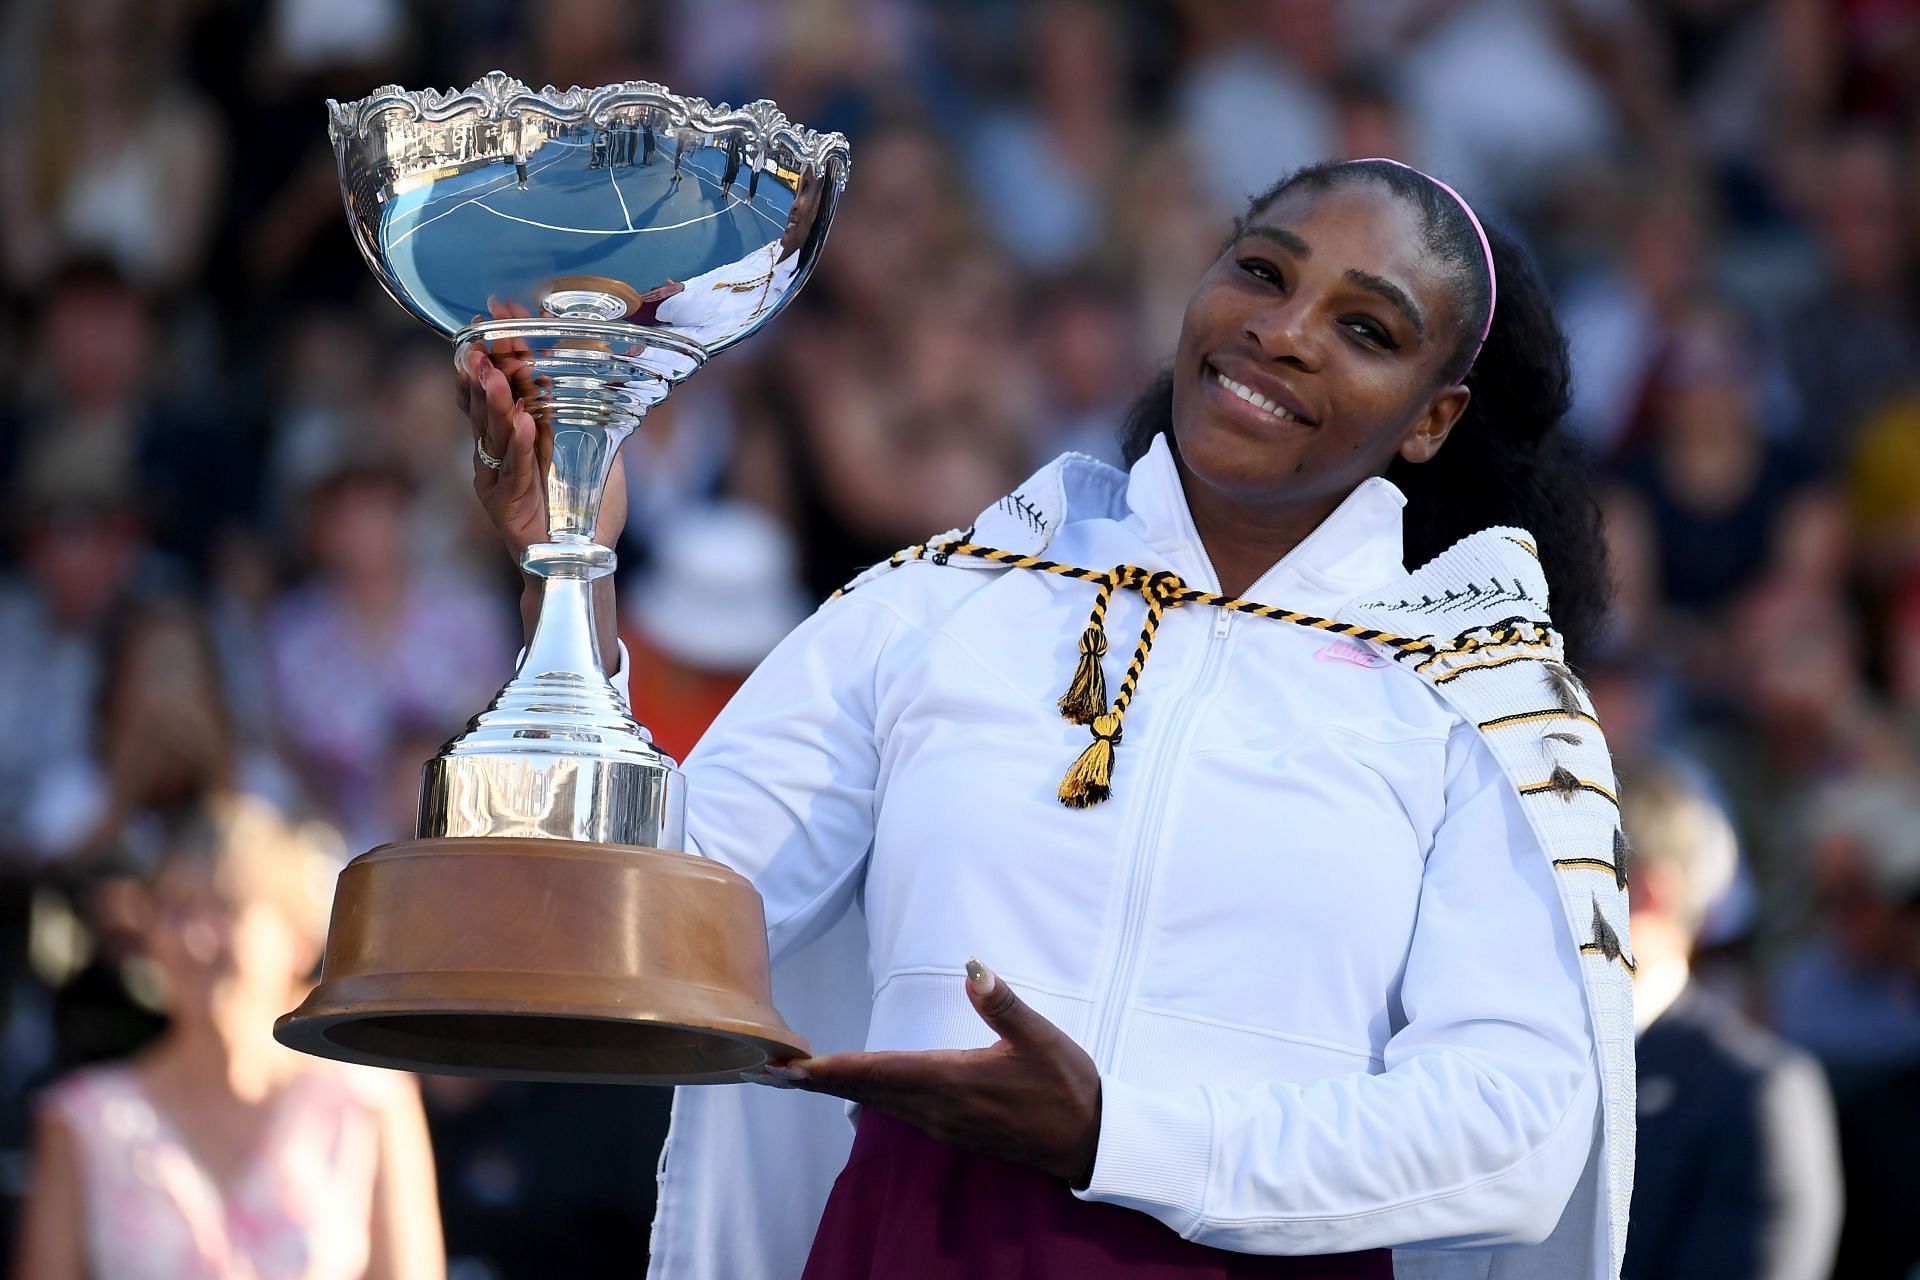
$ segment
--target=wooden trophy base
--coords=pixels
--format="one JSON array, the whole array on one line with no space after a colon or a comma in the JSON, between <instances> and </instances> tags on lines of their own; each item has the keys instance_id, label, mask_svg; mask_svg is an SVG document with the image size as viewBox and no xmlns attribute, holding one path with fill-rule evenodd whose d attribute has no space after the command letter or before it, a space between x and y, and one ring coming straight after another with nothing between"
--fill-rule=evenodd
<instances>
[{"instance_id":1,"label":"wooden trophy base","mask_svg":"<svg viewBox=\"0 0 1920 1280\"><path fill-rule=\"evenodd\" d=\"M806 1056L808 1048L772 1007L763 907L750 882L717 862L674 851L543 838L459 837L384 845L352 861L339 876L320 984L273 1028L279 1042L308 1053L355 1063L429 1073L533 1080L660 1084L726 1083L772 1059Z\"/></svg>"}]
</instances>

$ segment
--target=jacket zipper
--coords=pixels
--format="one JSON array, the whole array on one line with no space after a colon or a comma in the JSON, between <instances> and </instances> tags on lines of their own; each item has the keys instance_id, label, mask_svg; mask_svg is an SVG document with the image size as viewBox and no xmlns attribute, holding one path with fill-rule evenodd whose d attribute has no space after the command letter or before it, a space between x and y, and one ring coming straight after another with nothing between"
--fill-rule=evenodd
<instances>
[{"instance_id":1,"label":"jacket zipper","mask_svg":"<svg viewBox=\"0 0 1920 1280\"><path fill-rule=\"evenodd\" d=\"M1153 757L1148 798L1128 870L1126 905L1114 980L1107 985L1099 1028L1090 1052L1099 1070L1111 1069L1119 1027L1130 999L1139 940L1145 924L1148 892L1174 765L1182 752L1196 712L1215 684L1234 616L1231 610L1216 607L1216 619L1199 675L1182 703L1180 712ZM1218 575L1208 558L1190 510L1180 503L1183 531L1206 573L1208 589L1219 591ZM1294 559L1307 544L1319 537L1356 503L1356 495L1349 495L1322 524L1260 577L1262 582Z\"/></svg>"},{"instance_id":2,"label":"jacket zipper","mask_svg":"<svg viewBox=\"0 0 1920 1280\"><path fill-rule=\"evenodd\" d=\"M1130 999L1140 937L1145 925L1151 879L1161 841L1161 829L1174 772L1198 710L1212 690L1221 668L1230 611L1220 609L1221 618L1209 640L1200 671L1152 759L1147 800L1130 861L1125 899L1126 904L1115 975L1105 991L1100 1025L1090 1053L1099 1069L1110 1069L1119 1027Z\"/></svg>"}]
</instances>

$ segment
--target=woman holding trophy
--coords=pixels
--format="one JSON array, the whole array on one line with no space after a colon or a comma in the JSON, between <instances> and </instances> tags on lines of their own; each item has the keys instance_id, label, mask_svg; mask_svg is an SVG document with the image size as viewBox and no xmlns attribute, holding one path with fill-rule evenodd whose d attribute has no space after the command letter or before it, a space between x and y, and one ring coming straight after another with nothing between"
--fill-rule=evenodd
<instances>
[{"instance_id":1,"label":"woman holding trophy","mask_svg":"<svg viewBox=\"0 0 1920 1280\"><path fill-rule=\"evenodd\" d=\"M1189 300L1174 365L1127 423L1128 474L1072 455L1051 465L973 525L879 565L799 628L748 681L687 762L689 848L746 874L763 897L775 965L861 909L867 966L832 997L867 1010L866 1051L772 1064L757 1079L858 1103L857 1135L806 1256L769 1256L763 1273L813 1276L1615 1276L1631 1179L1632 1075L1624 857L1604 740L1564 659L1605 607L1604 555L1588 485L1558 426L1569 396L1566 347L1532 267L1445 184L1390 160L1304 168L1257 199ZM476 488L514 553L545 535L533 436L512 356L474 354L461 388L479 443ZM666 1175L737 1187L740 1167L779 1161L772 1149L724 1153L673 1148ZM599 588L603 652L613 654L611 587ZM619 493L602 507L601 539L618 533Z\"/></svg>"}]
</instances>

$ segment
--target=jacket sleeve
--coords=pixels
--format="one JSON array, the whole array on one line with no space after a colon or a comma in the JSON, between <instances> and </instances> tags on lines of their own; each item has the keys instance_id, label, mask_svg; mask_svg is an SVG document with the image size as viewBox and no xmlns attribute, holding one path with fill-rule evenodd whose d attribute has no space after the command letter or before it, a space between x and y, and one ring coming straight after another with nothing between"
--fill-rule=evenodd
<instances>
[{"instance_id":1,"label":"jacket sleeve","mask_svg":"<svg viewBox=\"0 0 1920 1280\"><path fill-rule=\"evenodd\" d=\"M763 661L705 733L686 762L688 851L722 862L751 879L764 900L771 955L775 961L824 932L854 899L872 842L880 744L875 725L876 696L889 668L911 658L920 633L875 592L861 592L830 602L794 631Z\"/></svg>"},{"instance_id":2,"label":"jacket sleeve","mask_svg":"<svg viewBox=\"0 0 1920 1280\"><path fill-rule=\"evenodd\" d=\"M1106 1075L1095 1173L1081 1196L1146 1211L1191 1240L1249 1253L1311 1255L1392 1246L1462 1247L1539 1241L1550 1234L1579 1179L1595 1136L1599 1090L1576 945L1548 862L1522 811L1520 798L1475 730L1463 725L1449 741L1445 815L1429 849L1383 1072L1254 1087L1148 1090Z\"/></svg>"}]
</instances>

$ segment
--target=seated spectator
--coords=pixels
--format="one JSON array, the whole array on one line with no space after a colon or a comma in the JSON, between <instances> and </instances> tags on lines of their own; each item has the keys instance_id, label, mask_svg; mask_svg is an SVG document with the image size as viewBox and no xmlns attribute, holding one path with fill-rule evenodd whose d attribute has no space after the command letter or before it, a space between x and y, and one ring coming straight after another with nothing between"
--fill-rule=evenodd
<instances>
[{"instance_id":1,"label":"seated spectator","mask_svg":"<svg viewBox=\"0 0 1920 1280\"><path fill-rule=\"evenodd\" d=\"M312 569L305 582L280 600L268 620L266 644L273 698L290 757L314 798L357 850L392 838L386 826L383 777L389 742L400 733L431 729L450 737L511 676L514 645L506 608L485 592L447 578L413 574L407 533L411 483L404 470L381 456L349 457L316 486L307 503L306 546Z\"/></svg>"},{"instance_id":2,"label":"seated spectator","mask_svg":"<svg viewBox=\"0 0 1920 1280\"><path fill-rule=\"evenodd\" d=\"M1064 451L1080 451L1118 466L1121 460L1118 426L1130 404L1147 381L1126 293L1105 277L1077 271L1051 281L1034 297L1029 337L1039 384L1040 415L1031 443L1035 469Z\"/></svg>"},{"instance_id":3,"label":"seated spectator","mask_svg":"<svg viewBox=\"0 0 1920 1280\"><path fill-rule=\"evenodd\" d=\"M221 535L253 516L256 463L251 443L227 420L225 399L207 377L188 367L168 368L167 319L154 295L141 287L110 259L90 256L64 260L39 293L35 331L41 342L35 377L21 383L5 448L0 450L0 480L50 450L84 450L87 468L138 479L130 493L155 547L204 575Z\"/></svg>"},{"instance_id":4,"label":"seated spectator","mask_svg":"<svg viewBox=\"0 0 1920 1280\"><path fill-rule=\"evenodd\" d=\"M1620 486L1607 504L1616 545L1635 542L1649 554L1641 588L1652 598L1653 614L1635 619L1644 633L1658 636L1697 711L1736 716L1743 713L1739 669L1724 660L1727 639L1745 639L1733 620L1766 596L1816 597L1812 605L1840 607L1833 586L1847 550L1844 522L1829 491L1817 481L1797 452L1766 434L1758 407L1761 363L1751 333L1727 306L1712 302L1692 304L1675 323L1652 398L1652 435L1623 462Z\"/></svg>"},{"instance_id":5,"label":"seated spectator","mask_svg":"<svg viewBox=\"0 0 1920 1280\"><path fill-rule=\"evenodd\" d=\"M1920 1270L1920 1169L1912 1157L1920 1142L1920 917L1920 785L1908 775L1879 777L1849 784L1827 797L1820 849L1827 931L1788 974L1780 994L1781 1024L1846 1070L1838 1076L1846 1212L1834 1277L1907 1277Z\"/></svg>"},{"instance_id":6,"label":"seated spectator","mask_svg":"<svg viewBox=\"0 0 1920 1280\"><path fill-rule=\"evenodd\" d=\"M1920 792L1912 781L1896 776L1869 776L1833 786L1821 797L1813 824L1813 858L1820 931L1787 961L1774 990L1774 1022L1784 1033L1819 1056L1832 1074L1844 1102L1852 1084L1920 1065L1920 884Z\"/></svg>"},{"instance_id":7,"label":"seated spectator","mask_svg":"<svg viewBox=\"0 0 1920 1280\"><path fill-rule=\"evenodd\" d=\"M1638 1165L1623 1275L1630 1280L1712 1276L1775 1280L1825 1280L1842 1216L1833 1105L1817 1063L1752 1023L1714 992L1691 980L1689 960L1709 907L1732 883L1737 860L1733 832L1723 813L1673 769L1648 765L1620 769L1624 828L1632 842L1630 898L1637 968L1634 979L1639 1095Z\"/></svg>"},{"instance_id":8,"label":"seated spectator","mask_svg":"<svg viewBox=\"0 0 1920 1280\"><path fill-rule=\"evenodd\" d=\"M120 1280L347 1280L365 1276L431 1280L444 1274L430 1151L417 1092L405 1075L342 1066L284 1050L268 1034L274 1018L296 1004L318 956L331 863L262 802L233 800L209 806L204 823L170 847L143 893L145 945L168 993L170 1024L158 1043L134 1059L77 1071L56 1082L42 1098L15 1274L46 1280L107 1276Z\"/></svg>"},{"instance_id":9,"label":"seated spectator","mask_svg":"<svg viewBox=\"0 0 1920 1280\"><path fill-rule=\"evenodd\" d=\"M221 675L220 658L204 618L185 600L164 597L132 606L112 626L102 660L91 750L49 757L25 799L23 835L31 853L46 860L103 853L109 847L135 865L152 866L170 820L196 809L212 795L239 789L291 810L297 798L293 780L266 751L244 750L237 740Z\"/></svg>"},{"instance_id":10,"label":"seated spectator","mask_svg":"<svg viewBox=\"0 0 1920 1280\"><path fill-rule=\"evenodd\" d=\"M8 658L0 667L0 723L12 727L0 740L0 851L10 857L20 852L20 821L35 779L49 759L68 759L87 752L102 649L120 608L165 574L149 551L134 496L132 476L103 461L84 442L68 437L51 441L27 460L11 515L21 572L0 578L0 649Z\"/></svg>"},{"instance_id":11,"label":"seated spectator","mask_svg":"<svg viewBox=\"0 0 1920 1280\"><path fill-rule=\"evenodd\" d=\"M679 512L661 531L653 567L625 597L627 620L623 638L628 648L631 701L636 717L651 730L655 744L676 760L684 759L705 729L756 666L807 614L807 599L795 575L795 556L791 538L779 523L755 508L733 502Z\"/></svg>"},{"instance_id":12,"label":"seated spectator","mask_svg":"<svg viewBox=\"0 0 1920 1280\"><path fill-rule=\"evenodd\" d=\"M1127 150L1127 116L1123 106L1127 68L1120 24L1123 10L1079 0L1055 0L1028 8L1024 46L1032 63L1024 82L1031 100L986 111L971 138L966 163L981 206L994 212L988 225L1001 247L1024 268L1055 272L1073 265L1099 244L1111 207L1108 194Z\"/></svg>"},{"instance_id":13,"label":"seated spectator","mask_svg":"<svg viewBox=\"0 0 1920 1280\"><path fill-rule=\"evenodd\" d=\"M129 275L162 290L186 284L200 267L215 220L226 159L220 123L196 89L169 76L172 45L169 14L130 0L79 0L45 7L44 46L30 65L35 79L21 107L59 127L8 130L0 140L0 268L13 284L36 285L46 266L75 250L104 252Z\"/></svg>"},{"instance_id":14,"label":"seated spectator","mask_svg":"<svg viewBox=\"0 0 1920 1280\"><path fill-rule=\"evenodd\" d=\"M1732 310L1707 302L1693 306L1676 324L1670 349L1656 386L1652 438L1624 464L1625 481L1642 503L1656 536L1662 598L1668 607L1701 616L1729 604L1767 570L1797 501L1807 493L1808 472L1799 458L1769 439L1759 418L1759 361L1752 337Z\"/></svg>"},{"instance_id":15,"label":"seated spectator","mask_svg":"<svg viewBox=\"0 0 1920 1280\"><path fill-rule=\"evenodd\" d=\"M1882 133L1861 131L1828 139L1814 172L1813 227L1826 271L1814 291L1796 307L1789 320L1791 339L1782 350L1798 392L1809 413L1805 443L1817 454L1836 463L1845 460L1875 412L1900 396L1920 355L1920 326L1910 288L1915 262L1906 221L1905 169L1897 142Z\"/></svg>"}]
</instances>

